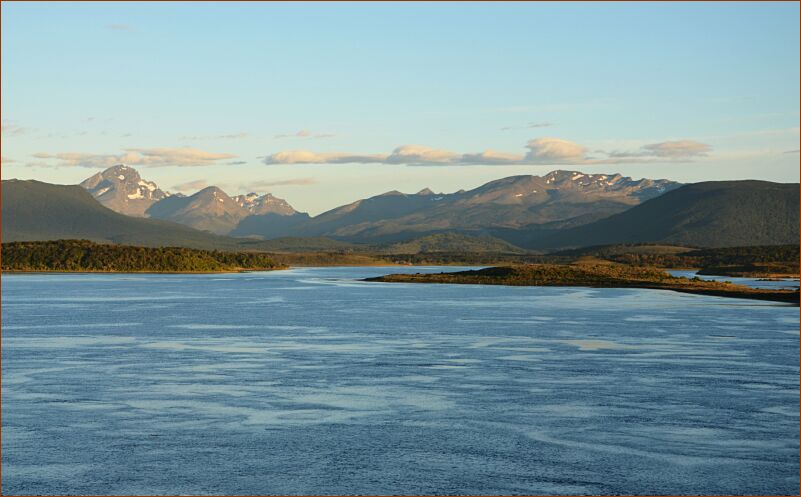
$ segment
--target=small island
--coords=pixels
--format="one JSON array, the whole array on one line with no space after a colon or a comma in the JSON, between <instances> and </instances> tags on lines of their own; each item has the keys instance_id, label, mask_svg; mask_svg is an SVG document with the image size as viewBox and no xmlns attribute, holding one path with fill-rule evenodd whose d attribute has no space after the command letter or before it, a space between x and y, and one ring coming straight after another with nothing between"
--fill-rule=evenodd
<instances>
[{"instance_id":1,"label":"small island","mask_svg":"<svg viewBox=\"0 0 801 497\"><path fill-rule=\"evenodd\" d=\"M394 274L366 279L366 281L411 283L481 284L523 286L578 286L602 288L635 288L669 290L686 293L725 297L765 300L799 304L799 290L765 289L757 289L725 282L707 281L696 278L675 277L660 269L612 264L574 264L568 265L546 264L504 266L476 270L431 274Z\"/></svg>"}]
</instances>

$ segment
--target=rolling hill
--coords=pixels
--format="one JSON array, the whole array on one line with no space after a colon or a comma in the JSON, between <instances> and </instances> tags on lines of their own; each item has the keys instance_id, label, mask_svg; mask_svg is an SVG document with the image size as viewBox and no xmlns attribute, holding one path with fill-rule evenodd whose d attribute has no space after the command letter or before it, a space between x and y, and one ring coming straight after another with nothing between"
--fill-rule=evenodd
<instances>
[{"instance_id":1,"label":"rolling hill","mask_svg":"<svg viewBox=\"0 0 801 497\"><path fill-rule=\"evenodd\" d=\"M530 230L526 241L524 229L516 242L527 248L547 249L644 242L703 247L719 247L757 245L797 244L799 240L799 184L787 184L749 180L704 182L686 185L645 202L626 211L589 224L545 234Z\"/></svg>"},{"instance_id":2,"label":"rolling hill","mask_svg":"<svg viewBox=\"0 0 801 497\"><path fill-rule=\"evenodd\" d=\"M23 241L34 241L81 238L93 241L148 246L182 246L196 248L238 248L238 240L213 235L178 224L159 220L131 217L121 214L103 206L80 186L55 185L31 180L3 180L2 185L2 242Z\"/></svg>"},{"instance_id":3,"label":"rolling hill","mask_svg":"<svg viewBox=\"0 0 801 497\"><path fill-rule=\"evenodd\" d=\"M395 254L451 253L493 253L514 254L525 253L523 249L514 246L500 239L488 236L469 236L457 233L448 232L429 235L411 240L388 245L383 247L382 251L386 253Z\"/></svg>"}]
</instances>

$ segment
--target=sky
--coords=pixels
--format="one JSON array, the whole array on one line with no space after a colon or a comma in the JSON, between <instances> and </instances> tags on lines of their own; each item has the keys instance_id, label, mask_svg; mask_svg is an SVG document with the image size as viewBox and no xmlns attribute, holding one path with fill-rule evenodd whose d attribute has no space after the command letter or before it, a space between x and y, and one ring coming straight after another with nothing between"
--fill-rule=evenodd
<instances>
[{"instance_id":1,"label":"sky","mask_svg":"<svg viewBox=\"0 0 801 497\"><path fill-rule=\"evenodd\" d=\"M124 162L167 191L188 193L216 184L230 194L270 192L289 201L297 209L315 214L355 200L396 189L410 194L426 187L441 193L469 189L498 178L562 169L691 182L732 179L758 179L782 182L799 182L799 3L386 3L154 3L2 2L1 11L2 176L72 185L107 167Z\"/></svg>"}]
</instances>

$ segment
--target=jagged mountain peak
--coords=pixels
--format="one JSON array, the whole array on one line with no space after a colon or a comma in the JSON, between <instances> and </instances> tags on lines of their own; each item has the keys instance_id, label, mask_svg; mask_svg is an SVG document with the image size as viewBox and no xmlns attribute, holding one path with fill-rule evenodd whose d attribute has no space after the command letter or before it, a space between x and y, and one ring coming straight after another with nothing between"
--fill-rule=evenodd
<instances>
[{"instance_id":1,"label":"jagged mountain peak","mask_svg":"<svg viewBox=\"0 0 801 497\"><path fill-rule=\"evenodd\" d=\"M230 198L222 189L216 186L209 186L202 189L193 195L192 196L200 197L209 196L225 198Z\"/></svg>"},{"instance_id":2,"label":"jagged mountain peak","mask_svg":"<svg viewBox=\"0 0 801 497\"><path fill-rule=\"evenodd\" d=\"M542 176L528 175L513 176L493 181L479 187L466 193L481 196L483 201L488 199L484 197L489 194L502 197L512 196L516 198L527 197L545 192L561 195L576 195L629 198L643 199L652 198L682 185L672 181L661 179L656 180L645 178L637 180L617 174L598 173L594 174L573 170L554 170Z\"/></svg>"},{"instance_id":3,"label":"jagged mountain peak","mask_svg":"<svg viewBox=\"0 0 801 497\"><path fill-rule=\"evenodd\" d=\"M145 216L147 209L155 203L169 196L168 192L162 191L154 182L143 180L137 170L123 164L119 164L106 169L88 178L79 185L85 189L102 204L111 209L123 214L141 217Z\"/></svg>"},{"instance_id":4,"label":"jagged mountain peak","mask_svg":"<svg viewBox=\"0 0 801 497\"><path fill-rule=\"evenodd\" d=\"M293 215L298 212L285 200L268 193L262 195L252 192L236 196L232 198L239 206L245 209L252 215L272 214L285 215Z\"/></svg>"}]
</instances>

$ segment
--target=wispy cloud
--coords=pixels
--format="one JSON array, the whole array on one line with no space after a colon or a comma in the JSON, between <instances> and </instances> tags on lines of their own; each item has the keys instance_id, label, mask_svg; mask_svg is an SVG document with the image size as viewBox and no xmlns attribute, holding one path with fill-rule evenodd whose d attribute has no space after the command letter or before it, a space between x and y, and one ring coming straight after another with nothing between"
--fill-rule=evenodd
<instances>
[{"instance_id":1,"label":"wispy cloud","mask_svg":"<svg viewBox=\"0 0 801 497\"><path fill-rule=\"evenodd\" d=\"M308 178L296 178L281 180L264 180L252 182L246 185L240 186L240 189L247 190L254 190L279 186L302 186L315 184L318 182L313 178L306 177Z\"/></svg>"},{"instance_id":2,"label":"wispy cloud","mask_svg":"<svg viewBox=\"0 0 801 497\"><path fill-rule=\"evenodd\" d=\"M78 152L55 153L55 154L42 152L33 154L34 158L56 161L51 165L58 166L104 168L120 164L146 166L202 166L215 165L221 160L235 158L236 156L232 154L209 152L193 148L183 147L185 148L153 148L147 149L139 148L125 149L124 153L118 154L97 154Z\"/></svg>"},{"instance_id":3,"label":"wispy cloud","mask_svg":"<svg viewBox=\"0 0 801 497\"><path fill-rule=\"evenodd\" d=\"M502 131L511 130L528 129L532 129L550 127L555 124L548 122L533 122L523 126L509 126L501 128Z\"/></svg>"},{"instance_id":4,"label":"wispy cloud","mask_svg":"<svg viewBox=\"0 0 801 497\"><path fill-rule=\"evenodd\" d=\"M16 160L6 157L0 157L0 164L12 163L17 162Z\"/></svg>"},{"instance_id":5,"label":"wispy cloud","mask_svg":"<svg viewBox=\"0 0 801 497\"><path fill-rule=\"evenodd\" d=\"M108 24L106 27L111 30L118 31L133 31L133 26L129 24L121 23L111 23L113 24Z\"/></svg>"},{"instance_id":6,"label":"wispy cloud","mask_svg":"<svg viewBox=\"0 0 801 497\"><path fill-rule=\"evenodd\" d=\"M325 153L320 153L304 150L290 150L283 151L264 157L263 162L267 164L321 164L326 163L330 164L361 163L378 163L385 162L388 156L383 154L363 155L333 152Z\"/></svg>"},{"instance_id":7,"label":"wispy cloud","mask_svg":"<svg viewBox=\"0 0 801 497\"><path fill-rule=\"evenodd\" d=\"M685 159L706 156L711 151L711 147L706 144L690 140L680 140L678 141L668 141L645 145L638 150L630 151L614 151L609 153L610 157L617 158L650 157L676 159Z\"/></svg>"},{"instance_id":8,"label":"wispy cloud","mask_svg":"<svg viewBox=\"0 0 801 497\"><path fill-rule=\"evenodd\" d=\"M205 188L209 185L206 180L196 180L178 184L173 186L172 189L176 191L183 192L194 192Z\"/></svg>"},{"instance_id":9,"label":"wispy cloud","mask_svg":"<svg viewBox=\"0 0 801 497\"><path fill-rule=\"evenodd\" d=\"M224 140L241 139L247 137L249 133L241 132L237 133L218 135L190 136L184 136L180 139L187 140Z\"/></svg>"},{"instance_id":10,"label":"wispy cloud","mask_svg":"<svg viewBox=\"0 0 801 497\"><path fill-rule=\"evenodd\" d=\"M281 134L273 136L277 139L290 138L297 138L316 139L329 138L335 136L334 134L330 133L319 133L313 132L307 129L303 129L294 133L286 134Z\"/></svg>"},{"instance_id":11,"label":"wispy cloud","mask_svg":"<svg viewBox=\"0 0 801 497\"><path fill-rule=\"evenodd\" d=\"M418 145L405 145L398 147L389 154L362 154L342 152L314 152L306 150L291 150L274 153L263 158L264 164L392 164L415 165L579 165L660 162L687 162L707 156L711 149L710 145L690 140L666 141L644 145L637 149L629 151L596 151L591 156L585 147L579 144L565 139L550 137L544 137L531 140L526 144L527 152L523 154L491 150L475 153L460 153Z\"/></svg>"},{"instance_id":12,"label":"wispy cloud","mask_svg":"<svg viewBox=\"0 0 801 497\"><path fill-rule=\"evenodd\" d=\"M19 126L9 121L3 121L1 128L2 134L11 135L21 135L32 131L31 129Z\"/></svg>"},{"instance_id":13,"label":"wispy cloud","mask_svg":"<svg viewBox=\"0 0 801 497\"><path fill-rule=\"evenodd\" d=\"M798 154L801 150L797 149L795 150L791 150L783 152L785 154Z\"/></svg>"}]
</instances>

